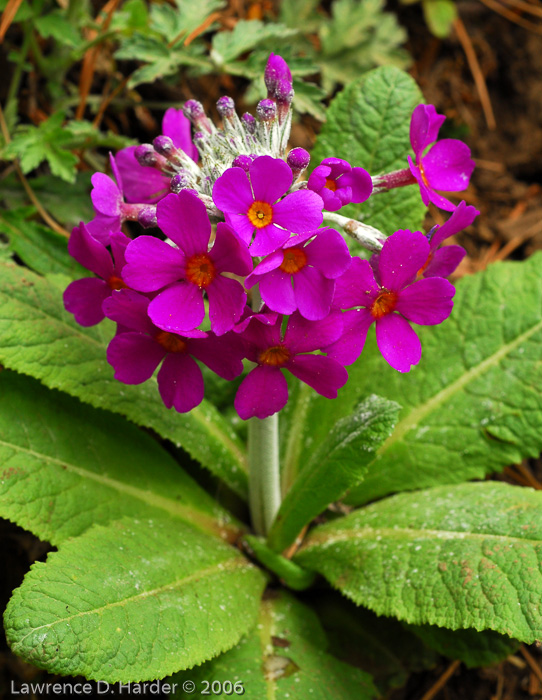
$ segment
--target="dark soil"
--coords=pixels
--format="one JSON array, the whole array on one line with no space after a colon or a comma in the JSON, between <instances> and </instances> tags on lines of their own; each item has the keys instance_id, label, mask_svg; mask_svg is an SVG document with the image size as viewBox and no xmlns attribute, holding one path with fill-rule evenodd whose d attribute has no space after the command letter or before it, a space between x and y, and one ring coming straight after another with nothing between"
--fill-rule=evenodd
<instances>
[{"instance_id":1,"label":"dark soil","mask_svg":"<svg viewBox=\"0 0 542 700\"><path fill-rule=\"evenodd\" d=\"M477 88L463 48L455 34L442 42L429 35L418 5L392 7L409 31L409 49L414 59L411 72L420 85L426 100L448 116L455 135L467 141L478 164L470 188L461 196L480 210L480 216L471 228L456 238L469 251L457 274L470 274L500 259L522 259L542 247L542 36L503 17L480 2L468 0L458 4L460 16L479 61L482 80L486 86L497 126L489 129ZM531 647L526 654L522 652L495 667L470 670L461 665L450 668L451 660L444 659L432 670L411 675L405 687L389 693L389 700L429 700L434 697L444 700L513 700L542 699L542 658L537 647ZM0 521L0 548L3 564L0 607L4 609L12 590L19 585L33 560L44 560L51 547L8 522ZM0 698L12 698L11 684L60 680L22 662L10 652L3 637L0 648ZM541 487L542 469L540 462L524 463L522 471L510 470L507 478L513 482ZM294 128L293 139L297 145L311 146L317 125L308 118ZM179 99L186 99L207 89L209 95L221 88L207 77L204 85L189 84L180 89ZM140 120L138 129L151 131L157 127L150 114ZM441 212L431 210L428 223L443 221ZM161 99L172 98L170 88L157 86ZM516 10L514 17L533 20L529 12ZM447 671L454 671L439 687L438 682ZM533 7L541 8L540 4L532 0ZM540 16L537 27L542 28Z\"/></svg>"}]
</instances>

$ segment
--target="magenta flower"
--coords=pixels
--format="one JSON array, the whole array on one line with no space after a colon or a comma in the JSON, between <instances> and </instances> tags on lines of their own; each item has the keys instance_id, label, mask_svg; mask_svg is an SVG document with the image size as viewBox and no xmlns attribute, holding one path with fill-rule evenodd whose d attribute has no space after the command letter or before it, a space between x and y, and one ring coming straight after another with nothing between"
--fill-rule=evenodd
<instances>
[{"instance_id":1,"label":"magenta flower","mask_svg":"<svg viewBox=\"0 0 542 700\"><path fill-rule=\"evenodd\" d=\"M290 315L297 309L304 318L314 321L323 319L329 314L335 286L335 279L345 272L350 263L351 258L347 245L337 231L326 228L292 237L278 250L266 257L245 280L245 287L249 289L259 283L260 296L270 309L278 313Z\"/></svg>"},{"instance_id":2,"label":"magenta flower","mask_svg":"<svg viewBox=\"0 0 542 700\"><path fill-rule=\"evenodd\" d=\"M359 167L353 168L347 161L337 158L327 158L321 162L310 175L307 185L308 189L317 192L324 202L324 208L329 211L335 211L352 202L359 203L366 201L372 193L373 186L371 176L363 169Z\"/></svg>"},{"instance_id":3,"label":"magenta flower","mask_svg":"<svg viewBox=\"0 0 542 700\"><path fill-rule=\"evenodd\" d=\"M246 357L259 365L244 378L237 392L234 405L240 417L245 420L251 417L265 418L282 409L288 400L288 391L287 382L281 370L287 370L327 398L336 398L338 389L346 383L348 375L344 367L332 358L310 353L336 341L342 333L341 314L333 313L321 321L309 322L296 312L290 318L283 338L281 333L282 317L278 317L275 323L269 327L253 319L241 335L247 346Z\"/></svg>"},{"instance_id":4,"label":"magenta flower","mask_svg":"<svg viewBox=\"0 0 542 700\"><path fill-rule=\"evenodd\" d=\"M262 156L255 159L249 167L249 172L237 167L229 168L216 181L213 190L213 199L217 207L226 214L226 218L240 238L249 246L255 231L256 233L250 251L253 256L267 255L283 244L290 236L290 232L301 233L315 230L322 222L322 200L316 193L306 190L293 192L281 199L292 185L292 171L284 161L267 156Z\"/></svg>"},{"instance_id":5,"label":"magenta flower","mask_svg":"<svg viewBox=\"0 0 542 700\"><path fill-rule=\"evenodd\" d=\"M211 226L204 204L191 192L183 191L178 194L169 194L157 204L158 226L179 247L174 247L163 241L150 236L141 236L130 243L126 251L127 264L123 272L125 280L130 287L141 292L160 292L150 303L148 312L153 323L164 331L186 334L198 327L205 318L204 291L208 296L211 328L218 336L230 330L241 315L246 305L246 295L239 281L223 276L225 272L245 277L252 269L252 260L246 248L227 224L218 223L214 245L209 252L208 247L211 234Z\"/></svg>"},{"instance_id":6,"label":"magenta flower","mask_svg":"<svg viewBox=\"0 0 542 700\"><path fill-rule=\"evenodd\" d=\"M64 292L63 299L66 310L74 315L76 321L81 325L87 327L95 325L102 321L105 316L102 310L102 304L113 292L127 286L121 277L125 261L124 254L130 239L119 231L112 233L110 237L111 254L104 245L94 238L82 222L79 227L73 228L68 245L68 253L82 265L98 276L76 280L69 285Z\"/></svg>"},{"instance_id":7,"label":"magenta flower","mask_svg":"<svg viewBox=\"0 0 542 700\"><path fill-rule=\"evenodd\" d=\"M131 290L122 290L105 301L104 310L107 316L129 331L118 333L111 341L107 350L107 359L114 369L116 379L126 384L139 384L150 378L156 369L161 364L157 377L159 391L166 408L174 407L178 412L187 412L200 404L204 396L204 385L201 370L195 360L200 361L224 379L231 380L240 375L243 369L243 344L234 333L219 337L199 331L199 337L185 337L159 329L150 320L147 314L149 299Z\"/></svg>"},{"instance_id":8,"label":"magenta flower","mask_svg":"<svg viewBox=\"0 0 542 700\"><path fill-rule=\"evenodd\" d=\"M377 344L386 361L399 372L407 372L421 360L421 342L409 322L424 325L436 325L445 320L451 313L455 289L448 281L439 277L432 277L415 281L420 268L425 264L430 252L429 242L422 233L403 230L395 233L387 239L372 268L368 261L354 258L350 267L337 282L333 305L338 308L350 310L343 314L345 331L342 337L326 350L330 356L347 365L355 361L362 351L369 327L375 322Z\"/></svg>"},{"instance_id":9,"label":"magenta flower","mask_svg":"<svg viewBox=\"0 0 542 700\"><path fill-rule=\"evenodd\" d=\"M472 206L467 206L463 200L447 221L441 226L436 226L427 234L429 239L430 251L427 261L421 269L422 277L448 277L457 267L467 252L460 245L451 245L443 247L439 247L445 239L458 233L472 224L479 212Z\"/></svg>"},{"instance_id":10,"label":"magenta flower","mask_svg":"<svg viewBox=\"0 0 542 700\"><path fill-rule=\"evenodd\" d=\"M423 202L426 206L431 202L444 210L451 211L455 210L455 205L447 199L437 193L436 190L449 191L464 191L467 187L476 162L471 159L471 152L467 145L457 139L444 139L437 142L438 132L446 117L437 113L434 105L418 105L412 115L410 127L410 141L415 154L415 164L409 155L408 159L411 173L418 182ZM425 154L424 153L429 145L433 144Z\"/></svg>"}]
</instances>

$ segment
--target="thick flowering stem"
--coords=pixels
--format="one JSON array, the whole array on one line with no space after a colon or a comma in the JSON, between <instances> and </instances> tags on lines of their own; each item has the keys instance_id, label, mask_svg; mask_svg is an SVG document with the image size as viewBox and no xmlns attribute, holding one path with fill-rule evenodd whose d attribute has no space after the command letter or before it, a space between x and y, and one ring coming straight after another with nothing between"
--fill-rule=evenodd
<instances>
[{"instance_id":1,"label":"thick flowering stem","mask_svg":"<svg viewBox=\"0 0 542 700\"><path fill-rule=\"evenodd\" d=\"M373 184L373 194L386 191L400 187L416 184L417 180L412 173L409 168L407 168L379 175L372 178Z\"/></svg>"},{"instance_id":2,"label":"thick flowering stem","mask_svg":"<svg viewBox=\"0 0 542 700\"><path fill-rule=\"evenodd\" d=\"M248 439L250 506L254 529L259 534L265 535L270 529L281 502L279 463L278 412L271 416L262 420L257 418L250 419L248 429Z\"/></svg>"},{"instance_id":3,"label":"thick flowering stem","mask_svg":"<svg viewBox=\"0 0 542 700\"><path fill-rule=\"evenodd\" d=\"M323 215L324 221L340 226L347 234L353 238L363 247L373 252L378 252L381 250L386 237L382 232L375 228L336 213L324 211Z\"/></svg>"}]
</instances>

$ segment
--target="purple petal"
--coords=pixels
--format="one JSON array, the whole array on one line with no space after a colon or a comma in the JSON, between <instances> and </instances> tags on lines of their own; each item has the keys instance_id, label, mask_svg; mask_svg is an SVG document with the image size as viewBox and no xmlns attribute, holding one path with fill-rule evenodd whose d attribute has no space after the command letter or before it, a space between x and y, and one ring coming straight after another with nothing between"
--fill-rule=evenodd
<instances>
[{"instance_id":1,"label":"purple petal","mask_svg":"<svg viewBox=\"0 0 542 700\"><path fill-rule=\"evenodd\" d=\"M232 329L234 325L240 318L244 310L246 303L246 294L241 284L236 280L228 278L218 275L206 289L209 300L209 314L212 331L219 336Z\"/></svg>"},{"instance_id":2,"label":"purple petal","mask_svg":"<svg viewBox=\"0 0 542 700\"><path fill-rule=\"evenodd\" d=\"M98 213L97 213L95 217L85 225L87 230L92 237L106 247L109 243L111 234L116 231L119 231L122 222L120 216L111 217Z\"/></svg>"},{"instance_id":3,"label":"purple petal","mask_svg":"<svg viewBox=\"0 0 542 700\"><path fill-rule=\"evenodd\" d=\"M427 260L430 250L428 241L422 233L402 230L394 233L386 240L380 253L378 268L382 286L388 290L399 291L414 279Z\"/></svg>"},{"instance_id":4,"label":"purple petal","mask_svg":"<svg viewBox=\"0 0 542 700\"><path fill-rule=\"evenodd\" d=\"M335 281L325 278L320 271L312 267L306 267L294 276L294 291L296 306L302 316L307 319L313 321L317 321L323 319L329 314L335 286Z\"/></svg>"},{"instance_id":5,"label":"purple petal","mask_svg":"<svg viewBox=\"0 0 542 700\"><path fill-rule=\"evenodd\" d=\"M333 302L334 308L346 309L361 306L363 307L370 306L379 293L380 289L376 282L372 268L368 261L353 257L350 265L344 274L336 280L336 284Z\"/></svg>"},{"instance_id":6,"label":"purple petal","mask_svg":"<svg viewBox=\"0 0 542 700\"><path fill-rule=\"evenodd\" d=\"M253 263L252 258L246 246L239 238L231 227L224 223L218 223L216 233L215 241L210 253L217 272L229 272L243 277L253 271Z\"/></svg>"},{"instance_id":7,"label":"purple petal","mask_svg":"<svg viewBox=\"0 0 542 700\"><path fill-rule=\"evenodd\" d=\"M480 212L476 210L474 206L468 206L462 200L447 221L436 229L431 237L430 244L431 250L434 250L447 238L458 233L467 227L471 225Z\"/></svg>"},{"instance_id":8,"label":"purple petal","mask_svg":"<svg viewBox=\"0 0 542 700\"><path fill-rule=\"evenodd\" d=\"M421 344L418 337L406 319L392 312L376 321L376 337L378 347L384 358L393 368L402 373L409 372L412 366L418 364L421 358Z\"/></svg>"},{"instance_id":9,"label":"purple petal","mask_svg":"<svg viewBox=\"0 0 542 700\"><path fill-rule=\"evenodd\" d=\"M367 200L373 191L372 179L369 173L360 167L355 167L348 173L341 176L337 184L341 188L346 187L350 187L352 191L350 196L349 201L356 203L361 203Z\"/></svg>"},{"instance_id":10,"label":"purple petal","mask_svg":"<svg viewBox=\"0 0 542 700\"><path fill-rule=\"evenodd\" d=\"M272 204L278 200L291 186L293 177L291 169L283 160L274 158L270 156L260 156L253 161L249 172L255 201L262 201Z\"/></svg>"},{"instance_id":11,"label":"purple petal","mask_svg":"<svg viewBox=\"0 0 542 700\"><path fill-rule=\"evenodd\" d=\"M454 245L450 245L439 249L434 252L430 261L422 275L427 278L436 277L447 277L454 272L466 254L466 250L460 246Z\"/></svg>"},{"instance_id":12,"label":"purple petal","mask_svg":"<svg viewBox=\"0 0 542 700\"><path fill-rule=\"evenodd\" d=\"M253 242L250 248L251 255L255 257L268 255L278 249L290 236L290 232L271 224L260 229L256 229L256 234Z\"/></svg>"},{"instance_id":13,"label":"purple petal","mask_svg":"<svg viewBox=\"0 0 542 700\"><path fill-rule=\"evenodd\" d=\"M127 285L138 291L149 292L158 290L184 277L185 267L185 259L179 250L154 237L143 235L132 241L125 250L126 264L123 269L123 277Z\"/></svg>"},{"instance_id":14,"label":"purple petal","mask_svg":"<svg viewBox=\"0 0 542 700\"><path fill-rule=\"evenodd\" d=\"M104 215L113 217L120 215L122 200L121 192L113 180L108 176L102 173L96 173L91 177L91 182L93 186L91 193L91 197L93 205L98 212Z\"/></svg>"},{"instance_id":15,"label":"purple petal","mask_svg":"<svg viewBox=\"0 0 542 700\"><path fill-rule=\"evenodd\" d=\"M435 144L422 159L424 172L431 188L446 191L461 191L466 189L475 166L475 162L471 158L471 153L469 147L461 141L453 139L443 139Z\"/></svg>"},{"instance_id":16,"label":"purple petal","mask_svg":"<svg viewBox=\"0 0 542 700\"><path fill-rule=\"evenodd\" d=\"M226 214L225 216L227 224L232 228L237 236L248 246L251 242L255 228L248 218L245 214Z\"/></svg>"},{"instance_id":17,"label":"purple petal","mask_svg":"<svg viewBox=\"0 0 542 700\"><path fill-rule=\"evenodd\" d=\"M202 362L214 372L221 377L227 380L232 380L240 375L243 370L244 345L237 335L230 333L220 337L210 336L204 339L190 340L188 344L189 353Z\"/></svg>"},{"instance_id":18,"label":"purple petal","mask_svg":"<svg viewBox=\"0 0 542 700\"><path fill-rule=\"evenodd\" d=\"M323 204L322 198L317 194L309 190L299 190L288 195L273 207L273 222L294 233L300 233L317 229L322 222L323 218L322 210Z\"/></svg>"},{"instance_id":19,"label":"purple petal","mask_svg":"<svg viewBox=\"0 0 542 700\"><path fill-rule=\"evenodd\" d=\"M321 165L329 166L330 170L329 178L335 180L344 174L348 173L352 170L350 163L345 160L333 157L322 160Z\"/></svg>"},{"instance_id":20,"label":"purple petal","mask_svg":"<svg viewBox=\"0 0 542 700\"><path fill-rule=\"evenodd\" d=\"M138 202L152 204L157 202L169 192L169 185L170 179L157 170L153 168L140 165L134 154L137 146L130 146L118 152L113 158L122 184L122 192L126 201L130 203Z\"/></svg>"},{"instance_id":21,"label":"purple petal","mask_svg":"<svg viewBox=\"0 0 542 700\"><path fill-rule=\"evenodd\" d=\"M162 400L167 408L172 408L181 413L188 412L200 404L204 396L204 384L201 371L194 359L188 355L174 353L166 357L158 374L158 386Z\"/></svg>"},{"instance_id":22,"label":"purple petal","mask_svg":"<svg viewBox=\"0 0 542 700\"><path fill-rule=\"evenodd\" d=\"M196 329L201 323L205 316L205 309L201 289L195 285L187 283L177 283L167 288L151 301L148 308L149 316L155 325L164 330L180 334Z\"/></svg>"},{"instance_id":23,"label":"purple petal","mask_svg":"<svg viewBox=\"0 0 542 700\"><path fill-rule=\"evenodd\" d=\"M211 226L204 203L195 195L187 191L182 191L178 194L171 193L159 202L157 206L157 219L159 227L169 238L177 244L186 257L202 253L207 253L211 230Z\"/></svg>"},{"instance_id":24,"label":"purple petal","mask_svg":"<svg viewBox=\"0 0 542 700\"><path fill-rule=\"evenodd\" d=\"M332 169L328 166L320 165L315 168L311 174L308 179L307 188L318 193L324 188L325 188L326 182L329 177Z\"/></svg>"},{"instance_id":25,"label":"purple petal","mask_svg":"<svg viewBox=\"0 0 542 700\"><path fill-rule=\"evenodd\" d=\"M344 329L342 336L335 342L329 346L323 349L328 355L336 360L343 365L349 365L356 361L362 352L365 343L368 330L371 325L374 321L372 314L365 308L347 311L342 314Z\"/></svg>"},{"instance_id":26,"label":"purple petal","mask_svg":"<svg viewBox=\"0 0 542 700\"><path fill-rule=\"evenodd\" d=\"M274 270L282 264L284 257L283 249L280 249L267 256L256 266L251 274L246 277L245 284L246 288L248 289L259 281L259 278L265 274Z\"/></svg>"},{"instance_id":27,"label":"purple petal","mask_svg":"<svg viewBox=\"0 0 542 700\"><path fill-rule=\"evenodd\" d=\"M107 349L107 359L109 363L115 370L115 379L126 384L140 384L151 377L166 352L152 337L142 333L129 332L117 335L112 339Z\"/></svg>"},{"instance_id":28,"label":"purple petal","mask_svg":"<svg viewBox=\"0 0 542 700\"><path fill-rule=\"evenodd\" d=\"M268 417L281 410L288 401L288 388L286 380L282 373L278 368L267 366L258 366L245 377L238 389L234 402L234 407L241 418L246 420L252 417L263 419Z\"/></svg>"},{"instance_id":29,"label":"purple petal","mask_svg":"<svg viewBox=\"0 0 542 700\"><path fill-rule=\"evenodd\" d=\"M425 183L421 172L418 166L413 163L412 159L408 156L409 167L412 174L415 178L418 183L422 200L425 206L428 206L431 201L432 192ZM445 200L446 202L449 200Z\"/></svg>"},{"instance_id":30,"label":"purple petal","mask_svg":"<svg viewBox=\"0 0 542 700\"><path fill-rule=\"evenodd\" d=\"M215 204L219 209L228 214L241 214L245 215L252 204L254 199L251 187L246 172L238 167L234 167L225 171L216 181L214 185L212 197Z\"/></svg>"},{"instance_id":31,"label":"purple petal","mask_svg":"<svg viewBox=\"0 0 542 700\"><path fill-rule=\"evenodd\" d=\"M427 146L437 140L439 131L446 118L444 115L438 115L433 105L418 105L414 110L411 118L410 129L410 141L413 149L416 155L421 154Z\"/></svg>"},{"instance_id":32,"label":"purple petal","mask_svg":"<svg viewBox=\"0 0 542 700\"><path fill-rule=\"evenodd\" d=\"M111 234L110 241L111 250L114 264L114 274L119 277L125 264L125 253L127 245L131 242L130 238L121 232L119 231Z\"/></svg>"},{"instance_id":33,"label":"purple petal","mask_svg":"<svg viewBox=\"0 0 542 700\"><path fill-rule=\"evenodd\" d=\"M304 318L297 312L294 312L290 317L284 339L284 343L293 354L309 352L326 347L336 341L341 335L343 331L342 313L338 312L332 313L324 319L316 321L310 321Z\"/></svg>"},{"instance_id":34,"label":"purple petal","mask_svg":"<svg viewBox=\"0 0 542 700\"><path fill-rule=\"evenodd\" d=\"M262 298L270 309L279 313L289 315L295 311L297 307L295 300L292 284L292 275L278 269L261 276L259 289Z\"/></svg>"},{"instance_id":35,"label":"purple petal","mask_svg":"<svg viewBox=\"0 0 542 700\"><path fill-rule=\"evenodd\" d=\"M266 314L253 314L250 318L248 324L240 335L247 345L247 355L248 359L257 362L260 351L281 344L281 326L283 317L275 315L274 321L270 324Z\"/></svg>"},{"instance_id":36,"label":"purple petal","mask_svg":"<svg viewBox=\"0 0 542 700\"><path fill-rule=\"evenodd\" d=\"M287 369L296 377L313 388L316 392L325 397L332 399L337 397L337 391L348 381L348 374L342 365L332 358L319 355L298 355L287 363Z\"/></svg>"},{"instance_id":37,"label":"purple petal","mask_svg":"<svg viewBox=\"0 0 542 700\"><path fill-rule=\"evenodd\" d=\"M448 318L453 307L453 297L456 289L446 280L439 277L432 277L419 280L407 288L401 291L395 309L410 321L422 325L436 325Z\"/></svg>"},{"instance_id":38,"label":"purple petal","mask_svg":"<svg viewBox=\"0 0 542 700\"><path fill-rule=\"evenodd\" d=\"M170 108L165 111L162 123L162 133L172 139L175 147L181 149L193 160L197 163L199 156L196 146L193 144L191 136L191 124L189 119L183 113L181 109Z\"/></svg>"},{"instance_id":39,"label":"purple petal","mask_svg":"<svg viewBox=\"0 0 542 700\"><path fill-rule=\"evenodd\" d=\"M323 208L327 211L333 212L341 209L344 204L343 198L338 196L339 190L333 191L327 187L323 187L317 194L320 196L323 202Z\"/></svg>"},{"instance_id":40,"label":"purple petal","mask_svg":"<svg viewBox=\"0 0 542 700\"><path fill-rule=\"evenodd\" d=\"M314 239L304 247L304 251L307 256L307 263L317 268L326 277L330 279L335 279L344 273L348 268L352 259L347 245L341 235L333 229L320 229Z\"/></svg>"},{"instance_id":41,"label":"purple petal","mask_svg":"<svg viewBox=\"0 0 542 700\"><path fill-rule=\"evenodd\" d=\"M103 244L96 240L89 232L86 226L81 223L79 227L73 227L68 244L68 252L74 259L86 268L103 279L108 280L114 272L114 265L110 254Z\"/></svg>"},{"instance_id":42,"label":"purple petal","mask_svg":"<svg viewBox=\"0 0 542 700\"><path fill-rule=\"evenodd\" d=\"M147 311L149 303L148 298L130 289L123 289L118 291L114 291L103 303L103 311L106 316L113 321L123 326L132 330L152 335L155 329L148 316Z\"/></svg>"},{"instance_id":43,"label":"purple petal","mask_svg":"<svg viewBox=\"0 0 542 700\"><path fill-rule=\"evenodd\" d=\"M64 305L67 311L73 314L77 323L82 326L89 327L98 324L104 319L105 315L102 309L102 305L105 299L110 295L112 290L106 282L101 279L95 278L84 278L75 281L68 285L63 295Z\"/></svg>"}]
</instances>

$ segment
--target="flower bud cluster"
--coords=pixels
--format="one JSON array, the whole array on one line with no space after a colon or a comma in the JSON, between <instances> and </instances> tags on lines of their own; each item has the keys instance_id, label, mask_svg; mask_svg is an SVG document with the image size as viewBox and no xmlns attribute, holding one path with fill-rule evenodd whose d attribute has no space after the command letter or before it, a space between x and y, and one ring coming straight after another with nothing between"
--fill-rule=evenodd
<instances>
[{"instance_id":1,"label":"flower bud cluster","mask_svg":"<svg viewBox=\"0 0 542 700\"><path fill-rule=\"evenodd\" d=\"M271 54L265 73L268 96L257 105L256 116L237 116L232 98L221 97L216 105L224 125L216 128L199 102L190 99L181 110L169 109L163 118L162 133L150 144L124 149L110 159L113 178L97 172L92 178L95 219L72 230L68 252L94 275L71 283L64 293L65 306L82 326L91 326L108 317L119 325L108 347L107 357L119 381L137 385L157 372L158 388L166 406L185 413L199 404L205 396L201 363L226 380L232 380L251 367L237 390L235 406L241 418L264 418L280 410L288 400L286 370L327 398L334 398L348 379L346 368L360 356L370 325L375 325L378 346L389 365L404 373L421 360L421 344L411 324L432 325L443 322L452 311L454 288L446 279L465 254L460 246L440 246L444 240L470 224L478 213L462 201L445 224L425 234L402 230L386 238L377 231L367 247L375 252L370 261L353 256L338 230L325 226L326 218L350 232L364 225L333 213L351 202L363 203L377 190L386 190L385 177L373 178L363 169L338 158L327 158L314 169L307 182L296 182L309 164L310 154L298 147L285 154L291 120L292 76L282 57ZM417 164L410 162L410 171L424 173L432 170L418 153L436 138L435 114L422 106L427 119L421 126L419 108L413 114L415 139ZM124 221L137 221L146 231L131 240L121 229Z\"/></svg>"}]
</instances>

